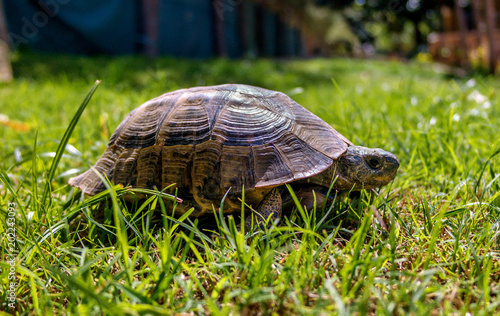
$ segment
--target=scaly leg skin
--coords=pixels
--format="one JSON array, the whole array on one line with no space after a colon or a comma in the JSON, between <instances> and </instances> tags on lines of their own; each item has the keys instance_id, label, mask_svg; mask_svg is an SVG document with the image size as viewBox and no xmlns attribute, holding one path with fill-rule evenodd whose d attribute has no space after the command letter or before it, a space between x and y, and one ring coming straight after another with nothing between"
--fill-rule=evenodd
<instances>
[{"instance_id":1,"label":"scaly leg skin","mask_svg":"<svg viewBox=\"0 0 500 316\"><path fill-rule=\"evenodd\" d=\"M255 214L248 216L245 221L245 228L251 229L253 223L253 227L265 228L264 226L270 227L271 223L276 219L281 217L282 213L282 200L281 195L278 188L274 188L268 193L262 201L257 210Z\"/></svg>"}]
</instances>

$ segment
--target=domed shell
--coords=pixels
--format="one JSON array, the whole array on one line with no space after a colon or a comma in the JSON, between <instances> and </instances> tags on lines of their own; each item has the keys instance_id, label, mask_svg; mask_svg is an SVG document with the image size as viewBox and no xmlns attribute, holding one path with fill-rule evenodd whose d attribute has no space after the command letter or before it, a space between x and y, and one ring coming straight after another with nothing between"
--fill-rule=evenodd
<instances>
[{"instance_id":1,"label":"domed shell","mask_svg":"<svg viewBox=\"0 0 500 316\"><path fill-rule=\"evenodd\" d=\"M147 102L129 113L114 132L103 155L94 166L95 170L106 175L113 183L142 188L163 188L173 183L179 188L179 197L184 198L181 192L199 199L198 203L218 201L231 186L231 193L241 192L242 185L247 190L271 187L313 176L325 170L352 144L325 122L301 106L283 93L245 85L228 84L217 86L189 88L168 93ZM69 184L79 188L88 195L93 195L105 189L104 185L92 169L69 180Z\"/></svg>"}]
</instances>

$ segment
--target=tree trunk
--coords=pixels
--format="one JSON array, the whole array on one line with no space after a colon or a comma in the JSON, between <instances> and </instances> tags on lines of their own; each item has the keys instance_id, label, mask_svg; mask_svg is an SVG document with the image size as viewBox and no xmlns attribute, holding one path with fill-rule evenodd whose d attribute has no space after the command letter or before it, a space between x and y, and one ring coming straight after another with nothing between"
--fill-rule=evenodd
<instances>
[{"instance_id":1,"label":"tree trunk","mask_svg":"<svg viewBox=\"0 0 500 316\"><path fill-rule=\"evenodd\" d=\"M476 27L476 37L477 47L480 47L482 43L481 39L483 34L486 32L486 28L484 16L483 4L481 0L472 0L472 8L474 19L474 23Z\"/></svg>"},{"instance_id":2,"label":"tree trunk","mask_svg":"<svg viewBox=\"0 0 500 316\"><path fill-rule=\"evenodd\" d=\"M465 18L463 11L463 9L460 4L460 0L455 0L455 11L459 28L459 31L461 46L462 53L460 57L461 57L461 62L463 67L468 68L469 68L468 51L468 49L466 39L466 34L467 30Z\"/></svg>"},{"instance_id":3,"label":"tree trunk","mask_svg":"<svg viewBox=\"0 0 500 316\"><path fill-rule=\"evenodd\" d=\"M8 33L3 6L3 0L0 0L0 82L10 82L13 78L12 68L10 62L10 53Z\"/></svg>"},{"instance_id":4,"label":"tree trunk","mask_svg":"<svg viewBox=\"0 0 500 316\"><path fill-rule=\"evenodd\" d=\"M496 40L496 15L495 4L493 0L486 0L486 19L487 31L489 46L489 69L491 73L495 73L497 61Z\"/></svg>"}]
</instances>

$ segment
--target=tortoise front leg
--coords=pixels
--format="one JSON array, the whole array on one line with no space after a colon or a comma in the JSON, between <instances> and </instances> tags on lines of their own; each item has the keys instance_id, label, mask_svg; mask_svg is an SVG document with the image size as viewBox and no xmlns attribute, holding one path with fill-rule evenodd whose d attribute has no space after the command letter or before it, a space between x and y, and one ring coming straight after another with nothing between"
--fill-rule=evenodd
<instances>
[{"instance_id":1,"label":"tortoise front leg","mask_svg":"<svg viewBox=\"0 0 500 316\"><path fill-rule=\"evenodd\" d=\"M274 188L266 195L257 209L255 214L247 217L245 221L245 228L252 228L252 223L254 227L262 227L267 224L268 228L272 222L276 219L281 217L282 213L282 198L278 188Z\"/></svg>"}]
</instances>

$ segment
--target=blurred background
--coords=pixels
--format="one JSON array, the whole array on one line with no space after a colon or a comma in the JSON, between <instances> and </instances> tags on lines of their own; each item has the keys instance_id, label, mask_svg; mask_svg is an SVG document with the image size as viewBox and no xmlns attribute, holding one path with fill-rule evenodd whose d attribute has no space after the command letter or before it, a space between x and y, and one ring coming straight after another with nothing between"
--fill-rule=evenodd
<instances>
[{"instance_id":1,"label":"blurred background","mask_svg":"<svg viewBox=\"0 0 500 316\"><path fill-rule=\"evenodd\" d=\"M495 30L499 21L497 13L500 0L262 0L57 0L4 0L1 7L0 32L2 57L1 76L5 82L12 77L7 55L9 50L76 54L81 55L117 55L142 54L153 57L166 56L201 59L214 57L243 58L300 58L346 56L361 58L382 58L432 60L455 67L492 72L496 71L499 40Z\"/></svg>"}]
</instances>

